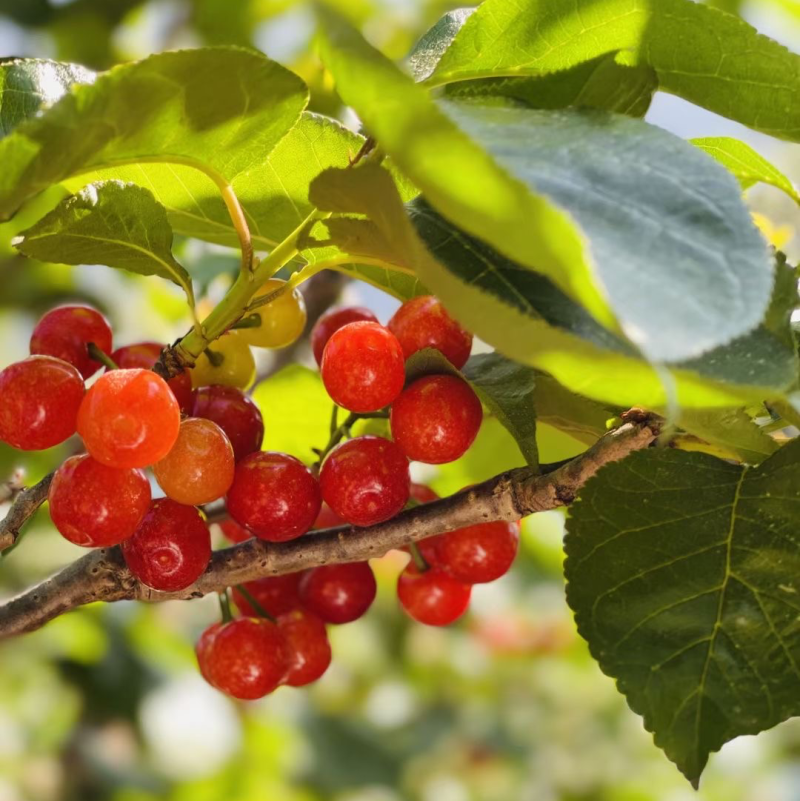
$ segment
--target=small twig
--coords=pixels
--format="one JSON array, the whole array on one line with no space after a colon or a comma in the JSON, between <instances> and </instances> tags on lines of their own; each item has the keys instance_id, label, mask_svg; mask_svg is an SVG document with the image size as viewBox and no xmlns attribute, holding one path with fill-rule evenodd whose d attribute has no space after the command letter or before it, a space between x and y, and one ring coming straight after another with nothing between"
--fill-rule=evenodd
<instances>
[{"instance_id":1,"label":"small twig","mask_svg":"<svg viewBox=\"0 0 800 801\"><path fill-rule=\"evenodd\" d=\"M89 342L87 346L87 350L90 357L95 361L99 362L109 370L119 369L117 364L112 360L110 356L103 351L93 342Z\"/></svg>"},{"instance_id":2,"label":"small twig","mask_svg":"<svg viewBox=\"0 0 800 801\"><path fill-rule=\"evenodd\" d=\"M11 507L6 516L0 523L0 552L4 551L15 544L25 524L47 498L54 473L50 473L36 484L17 493Z\"/></svg>"},{"instance_id":3,"label":"small twig","mask_svg":"<svg viewBox=\"0 0 800 801\"><path fill-rule=\"evenodd\" d=\"M426 572L430 567L417 544L413 542L408 545L410 554L419 572Z\"/></svg>"}]
</instances>

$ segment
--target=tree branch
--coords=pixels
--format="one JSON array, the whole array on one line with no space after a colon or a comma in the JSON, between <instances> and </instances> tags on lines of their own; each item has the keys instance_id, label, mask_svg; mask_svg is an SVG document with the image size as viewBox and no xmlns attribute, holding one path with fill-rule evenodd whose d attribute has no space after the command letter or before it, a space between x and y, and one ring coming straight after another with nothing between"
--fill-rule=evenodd
<instances>
[{"instance_id":1,"label":"tree branch","mask_svg":"<svg viewBox=\"0 0 800 801\"><path fill-rule=\"evenodd\" d=\"M497 520L516 520L531 513L557 508L571 503L585 483L604 465L652 445L659 435L659 418L644 417L625 424L601 438L583 454L548 475L538 475L530 468L515 469L447 498L407 510L391 520L368 528L341 527L313 532L290 542L275 544L255 539L215 552L208 568L196 583L179 593L160 593L142 584L127 569L119 547L93 551L44 581L0 606L0 639L35 630L53 618L82 605L96 601L137 600L151 602L195 598L265 576L285 574L326 564L360 561L385 555L388 551L431 536L478 523Z\"/></svg>"},{"instance_id":2,"label":"tree branch","mask_svg":"<svg viewBox=\"0 0 800 801\"><path fill-rule=\"evenodd\" d=\"M24 525L47 498L53 473L50 473L35 485L21 491L15 495L13 503L5 518L0 523L0 553L15 544Z\"/></svg>"}]
</instances>

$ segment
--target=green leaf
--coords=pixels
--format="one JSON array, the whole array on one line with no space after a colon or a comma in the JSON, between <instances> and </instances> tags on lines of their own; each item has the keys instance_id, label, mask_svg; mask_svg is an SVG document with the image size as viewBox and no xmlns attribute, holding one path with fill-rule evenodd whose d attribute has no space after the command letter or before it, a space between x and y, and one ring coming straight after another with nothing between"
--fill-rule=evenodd
<instances>
[{"instance_id":1,"label":"green leaf","mask_svg":"<svg viewBox=\"0 0 800 801\"><path fill-rule=\"evenodd\" d=\"M408 65L416 80L420 81L425 79L433 73L440 59L452 42L464 23L475 10L474 8L459 8L445 13L420 39L412 49L407 58Z\"/></svg>"},{"instance_id":2,"label":"green leaf","mask_svg":"<svg viewBox=\"0 0 800 801\"><path fill-rule=\"evenodd\" d=\"M0 218L7 218L30 196L69 177L114 165L155 161L190 166L203 171L219 184L232 181L259 160L263 161L298 120L307 100L307 91L301 80L283 67L254 52L229 48L211 48L158 54L136 63L119 66L99 76L92 86L76 86L44 114L23 123L0 143Z\"/></svg>"},{"instance_id":3,"label":"green leaf","mask_svg":"<svg viewBox=\"0 0 800 801\"><path fill-rule=\"evenodd\" d=\"M194 302L191 278L185 269L172 257L173 234L165 210L147 189L131 184L108 181L89 185L78 193L64 200L52 211L21 235L15 246L28 257L63 264L101 264L143 275L157 275L173 282L184 290L192 307Z\"/></svg>"},{"instance_id":4,"label":"green leaf","mask_svg":"<svg viewBox=\"0 0 800 801\"><path fill-rule=\"evenodd\" d=\"M690 140L693 144L718 161L737 178L741 186L745 190L758 183L766 183L779 189L800 204L800 195L791 182L784 174L747 144L736 139L725 137L714 137Z\"/></svg>"},{"instance_id":5,"label":"green leaf","mask_svg":"<svg viewBox=\"0 0 800 801\"><path fill-rule=\"evenodd\" d=\"M700 409L682 410L679 421L680 427L707 442L727 450L732 456L750 464L758 464L778 450L778 443L767 435L750 417L743 408L704 410Z\"/></svg>"},{"instance_id":6,"label":"green leaf","mask_svg":"<svg viewBox=\"0 0 800 801\"><path fill-rule=\"evenodd\" d=\"M70 86L76 83L91 84L94 80L96 74L79 65L36 59L14 59L0 63L0 139L6 136L23 121L34 116L39 110L52 104L67 92Z\"/></svg>"},{"instance_id":7,"label":"green leaf","mask_svg":"<svg viewBox=\"0 0 800 801\"><path fill-rule=\"evenodd\" d=\"M578 0L569 4L559 0L521 0L512 4L504 0L486 0L463 26L427 81L432 85L489 77L539 75L565 70L604 55L618 53L620 63L654 68L660 88L769 135L800 142L800 58L738 18L687 0Z\"/></svg>"},{"instance_id":8,"label":"green leaf","mask_svg":"<svg viewBox=\"0 0 800 801\"><path fill-rule=\"evenodd\" d=\"M545 277L522 268L444 219L420 199L409 204L413 224L434 258L419 262L419 276L466 328L511 359L546 371L572 392L621 406L640 405L655 409L666 405L669 393L664 381L674 381L678 404L684 407L742 406L742 402L779 394L796 380L797 362L794 347L789 343L788 311L794 304L797 293L782 280L776 283L774 318L751 333L698 358L673 365L668 372L661 372L641 359L627 340L607 330Z\"/></svg>"},{"instance_id":9,"label":"green leaf","mask_svg":"<svg viewBox=\"0 0 800 801\"><path fill-rule=\"evenodd\" d=\"M800 712L797 688L800 677L800 551L797 534L800 523L800 441L793 441L757 467L740 467L706 455L652 448L605 467L584 487L567 523L566 552L567 597L581 633L604 672L616 679L631 708L642 716L655 741L696 787L709 754L736 736L760 732Z\"/></svg>"}]
</instances>

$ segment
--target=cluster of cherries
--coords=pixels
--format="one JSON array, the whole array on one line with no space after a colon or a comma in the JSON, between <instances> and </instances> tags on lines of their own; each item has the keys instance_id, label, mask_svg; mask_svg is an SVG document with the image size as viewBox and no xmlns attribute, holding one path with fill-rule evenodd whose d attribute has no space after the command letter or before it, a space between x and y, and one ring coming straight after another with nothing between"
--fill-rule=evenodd
<instances>
[{"instance_id":1,"label":"cluster of cherries","mask_svg":"<svg viewBox=\"0 0 800 801\"><path fill-rule=\"evenodd\" d=\"M250 326L226 333L206 350L193 368L166 381L152 370L163 349L158 343L140 343L113 350L111 326L97 310L82 306L64 306L46 313L33 331L30 357L0 372L0 440L22 450L48 449L78 432L87 452L67 459L55 473L49 491L50 514L57 529L72 543L90 548L120 545L129 570L142 582L158 591L177 592L193 584L207 568L211 555L211 532L201 507L223 498L229 518L220 525L228 538L236 543L254 536L273 543L292 540L313 529L347 524L364 528L391 519L407 506L438 499L430 488L410 483L409 460L438 465L458 459L474 441L482 421L482 405L469 384L456 374L428 375L406 382L405 360L423 348L437 348L456 369L469 358L473 339L431 295L407 301L384 328L367 308L333 309L319 319L311 333L311 345L329 396L353 418L388 411L392 439L369 435L353 437L328 450L313 470L289 454L261 450L265 426L258 408L243 391L253 382L255 369L250 346L283 347L299 337L307 320L301 294L285 291L258 309ZM321 566L301 573L260 579L232 590L241 618L225 617L204 632L196 648L201 672L212 685L239 699L260 698L282 684L302 686L320 677L332 659L325 624L344 624L363 616L375 598L376 583L368 562ZM399 602L413 619L431 625L448 625L467 610L472 584L493 581L509 569L518 548L517 524L485 523L433 537L409 548L413 557L398 579ZM149 467L164 496L153 500L144 467ZM283 283L273 278L258 294L273 294ZM86 388L84 382L104 366L106 370Z\"/></svg>"}]
</instances>

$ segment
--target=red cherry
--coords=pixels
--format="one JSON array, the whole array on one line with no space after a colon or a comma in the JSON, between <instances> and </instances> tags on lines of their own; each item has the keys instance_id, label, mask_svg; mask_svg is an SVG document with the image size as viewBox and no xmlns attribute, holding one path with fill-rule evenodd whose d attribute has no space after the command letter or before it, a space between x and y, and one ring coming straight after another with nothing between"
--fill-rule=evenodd
<instances>
[{"instance_id":1,"label":"red cherry","mask_svg":"<svg viewBox=\"0 0 800 801\"><path fill-rule=\"evenodd\" d=\"M309 469L294 457L281 453L266 451L247 455L236 467L234 480L227 496L227 510L237 522L251 530L257 536L270 542L280 542L296 538L310 529L320 509L321 503L319 483Z\"/></svg>"},{"instance_id":2,"label":"red cherry","mask_svg":"<svg viewBox=\"0 0 800 801\"><path fill-rule=\"evenodd\" d=\"M310 334L310 338L313 354L317 364L321 364L325 346L332 335L343 326L353 322L365 321L377 323L377 318L369 309L362 307L345 307L347 308L331 309L318 318Z\"/></svg>"},{"instance_id":3,"label":"red cherry","mask_svg":"<svg viewBox=\"0 0 800 801\"><path fill-rule=\"evenodd\" d=\"M377 589L375 579L368 562L356 562L321 566L308 571L301 578L299 592L303 607L311 611L327 623L340 624L351 622L361 617L368 609L374 600Z\"/></svg>"},{"instance_id":4,"label":"red cherry","mask_svg":"<svg viewBox=\"0 0 800 801\"><path fill-rule=\"evenodd\" d=\"M244 617L223 624L198 653L198 660L202 657L201 672L214 687L238 699L251 700L260 698L275 690L283 680L290 666L291 653L285 637L277 625L269 620Z\"/></svg>"},{"instance_id":5,"label":"red cherry","mask_svg":"<svg viewBox=\"0 0 800 801\"><path fill-rule=\"evenodd\" d=\"M440 496L428 486L416 483L411 483L410 488L410 497L414 499L419 504L425 504L440 499Z\"/></svg>"},{"instance_id":6,"label":"red cherry","mask_svg":"<svg viewBox=\"0 0 800 801\"><path fill-rule=\"evenodd\" d=\"M90 307L77 305L59 307L48 312L41 318L35 327L30 342L30 354L49 355L63 360L75 366L84 378L92 376L103 365L89 357L87 346L92 341L103 353L110 354L112 347L112 331L106 318L96 310Z\"/></svg>"},{"instance_id":7,"label":"red cherry","mask_svg":"<svg viewBox=\"0 0 800 801\"><path fill-rule=\"evenodd\" d=\"M224 536L230 541L234 543L242 543L255 536L248 530L232 520L226 520L219 524Z\"/></svg>"},{"instance_id":8,"label":"red cherry","mask_svg":"<svg viewBox=\"0 0 800 801\"><path fill-rule=\"evenodd\" d=\"M79 408L84 397L85 391L83 380L75 367L59 359L47 356L33 356L5 368L0 374L0 440L20 450L41 450L59 444L75 433Z\"/></svg>"},{"instance_id":9,"label":"red cherry","mask_svg":"<svg viewBox=\"0 0 800 801\"><path fill-rule=\"evenodd\" d=\"M309 612L297 609L278 618L278 626L288 643L290 654L290 665L283 682L290 686L299 687L307 685L319 679L325 672L330 664L332 656L330 644L324 623L320 618Z\"/></svg>"},{"instance_id":10,"label":"red cherry","mask_svg":"<svg viewBox=\"0 0 800 801\"><path fill-rule=\"evenodd\" d=\"M176 501L188 505L201 505L221 498L231 486L234 476L234 457L230 442L220 427L211 421L200 418L189 418L181 421L178 439L169 453L153 466L153 474L166 495Z\"/></svg>"},{"instance_id":11,"label":"red cherry","mask_svg":"<svg viewBox=\"0 0 800 801\"><path fill-rule=\"evenodd\" d=\"M121 468L133 468L151 465L165 457L175 444L180 430L180 412L177 401L164 380L151 371L140 369L119 370L104 373L87 393L79 409L77 427L89 453L97 460L109 466Z\"/></svg>"},{"instance_id":12,"label":"red cherry","mask_svg":"<svg viewBox=\"0 0 800 801\"><path fill-rule=\"evenodd\" d=\"M212 684L209 673L209 654L214 640L222 625L222 622L216 622L204 630L197 642L195 648L196 655L199 669L203 678Z\"/></svg>"},{"instance_id":13,"label":"red cherry","mask_svg":"<svg viewBox=\"0 0 800 801\"><path fill-rule=\"evenodd\" d=\"M387 327L394 333L401 345L406 359L422 349L431 348L438 350L459 370L468 360L471 352L473 336L448 314L438 298L430 295L416 297L404 303L390 320Z\"/></svg>"},{"instance_id":14,"label":"red cherry","mask_svg":"<svg viewBox=\"0 0 800 801\"><path fill-rule=\"evenodd\" d=\"M444 626L453 622L463 615L468 606L471 593L471 587L458 581L443 570L433 567L421 573L414 563L410 562L400 575L397 586L398 596L401 604L410 617L419 622L433 626Z\"/></svg>"},{"instance_id":15,"label":"red cherry","mask_svg":"<svg viewBox=\"0 0 800 801\"><path fill-rule=\"evenodd\" d=\"M319 513L312 527L313 530L331 528L346 525L346 522L333 511L327 504L323 502Z\"/></svg>"},{"instance_id":16,"label":"red cherry","mask_svg":"<svg viewBox=\"0 0 800 801\"><path fill-rule=\"evenodd\" d=\"M144 342L118 348L111 356L112 360L119 368L126 369L140 368L145 369L151 369L159 359L164 346L154 342ZM193 395L191 377L187 370L167 380L168 384L174 395L183 413L190 414L193 401Z\"/></svg>"},{"instance_id":17,"label":"red cherry","mask_svg":"<svg viewBox=\"0 0 800 801\"><path fill-rule=\"evenodd\" d=\"M320 473L320 485L323 498L335 513L350 524L358 526L368 526L390 519L402 510L409 498L410 478L408 461L397 445L384 438L368 435L355 438L339 445L325 458Z\"/></svg>"},{"instance_id":18,"label":"red cherry","mask_svg":"<svg viewBox=\"0 0 800 801\"><path fill-rule=\"evenodd\" d=\"M207 526L196 508L179 504L164 497L153 502L139 527L132 537L122 543L123 555L130 570L141 582L154 589L169 592L178 591L193 584L205 570L209 562L211 554L210 534Z\"/></svg>"},{"instance_id":19,"label":"red cherry","mask_svg":"<svg viewBox=\"0 0 800 801\"><path fill-rule=\"evenodd\" d=\"M234 451L234 455L237 462L249 454L261 449L264 435L264 427L262 415L257 405L239 389L226 386L215 385L196 389L191 416L204 418L215 422L225 433L230 441Z\"/></svg>"},{"instance_id":20,"label":"red cherry","mask_svg":"<svg viewBox=\"0 0 800 801\"><path fill-rule=\"evenodd\" d=\"M478 524L440 535L437 550L438 563L459 581L469 584L488 583L504 575L512 565L518 549L519 539L519 526L515 523L499 521Z\"/></svg>"},{"instance_id":21,"label":"red cherry","mask_svg":"<svg viewBox=\"0 0 800 801\"><path fill-rule=\"evenodd\" d=\"M352 322L333 333L325 347L321 365L322 380L329 395L339 406L354 412L371 412L379 410L392 402L402 390L405 379L404 361L402 349L395 336L387 329L374 322Z\"/></svg>"},{"instance_id":22,"label":"red cherry","mask_svg":"<svg viewBox=\"0 0 800 801\"><path fill-rule=\"evenodd\" d=\"M448 375L428 375L417 380L404 390L393 404L390 413L392 437L409 459L430 464L441 464L454 461L464 454L477 436L482 420L482 408L479 400L469 384L457 377Z\"/></svg>"},{"instance_id":23,"label":"red cherry","mask_svg":"<svg viewBox=\"0 0 800 801\"><path fill-rule=\"evenodd\" d=\"M67 540L84 547L107 547L119 544L134 534L150 507L151 494L149 482L141 470L122 470L105 466L85 454L68 458L55 473L49 491L50 516L55 526Z\"/></svg>"},{"instance_id":24,"label":"red cherry","mask_svg":"<svg viewBox=\"0 0 800 801\"><path fill-rule=\"evenodd\" d=\"M245 583L244 587L267 614L273 617L278 617L301 607L301 602L299 596L299 584L303 572L297 572L282 575L266 577ZM243 595L235 587L232 592L234 601L241 614L247 616L258 616L257 611Z\"/></svg>"}]
</instances>

